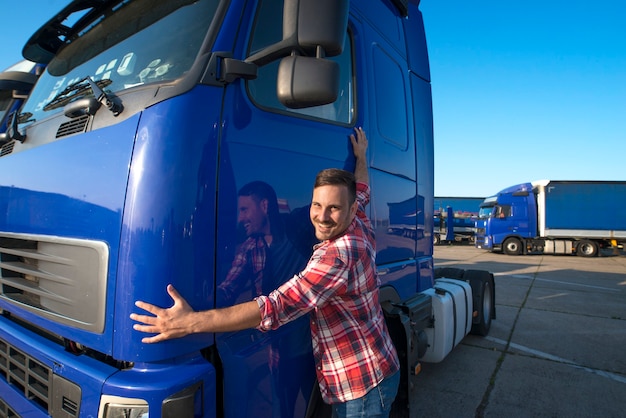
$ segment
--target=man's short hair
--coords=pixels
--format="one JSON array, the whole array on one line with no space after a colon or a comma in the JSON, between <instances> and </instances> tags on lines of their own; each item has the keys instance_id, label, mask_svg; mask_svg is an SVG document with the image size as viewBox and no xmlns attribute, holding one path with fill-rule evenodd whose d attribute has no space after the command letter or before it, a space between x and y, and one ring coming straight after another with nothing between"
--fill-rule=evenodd
<instances>
[{"instance_id":1,"label":"man's short hair","mask_svg":"<svg viewBox=\"0 0 626 418\"><path fill-rule=\"evenodd\" d=\"M349 194L349 201L352 205L356 199L356 180L354 174L348 171L334 168L329 169L324 169L317 174L315 181L314 188L317 188L321 186L330 185L343 186L347 187Z\"/></svg>"}]
</instances>

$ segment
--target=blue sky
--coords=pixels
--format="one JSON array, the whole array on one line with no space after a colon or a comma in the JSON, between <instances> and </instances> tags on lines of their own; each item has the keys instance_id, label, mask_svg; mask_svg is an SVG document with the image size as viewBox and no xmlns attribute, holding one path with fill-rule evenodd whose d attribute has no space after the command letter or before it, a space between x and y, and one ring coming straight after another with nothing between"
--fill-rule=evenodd
<instances>
[{"instance_id":1,"label":"blue sky","mask_svg":"<svg viewBox=\"0 0 626 418\"><path fill-rule=\"evenodd\" d=\"M585 2L581 0L519 1L485 0L474 2L455 0L422 0L421 8L424 15L430 58L433 97L435 140L435 194L439 196L461 196L482 197L491 195L508 186L538 179L571 180L626 180L626 23L626 2L611 0ZM0 26L0 69L4 69L21 59L21 49L32 33L67 4L68 0L26 0L27 7L18 7L6 0L0 0L0 9L5 18Z\"/></svg>"}]
</instances>

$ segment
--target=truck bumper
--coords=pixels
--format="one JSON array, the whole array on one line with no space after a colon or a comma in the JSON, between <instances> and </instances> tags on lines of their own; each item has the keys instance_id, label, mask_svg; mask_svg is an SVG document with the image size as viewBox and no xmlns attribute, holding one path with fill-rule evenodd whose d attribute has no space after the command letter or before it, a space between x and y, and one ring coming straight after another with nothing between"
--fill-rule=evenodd
<instances>
[{"instance_id":1,"label":"truck bumper","mask_svg":"<svg viewBox=\"0 0 626 418\"><path fill-rule=\"evenodd\" d=\"M492 239L488 236L476 236L475 239L475 247L480 249L491 250L493 249L493 243Z\"/></svg>"},{"instance_id":2,"label":"truck bumper","mask_svg":"<svg viewBox=\"0 0 626 418\"><path fill-rule=\"evenodd\" d=\"M126 399L131 406L143 402L151 417L160 417L169 403L170 407L183 406L196 409L194 416L210 417L215 416L216 377L214 367L198 355L159 364L136 364L131 368L122 370L88 356L69 353L59 343L51 341L21 327L4 317L0 317L0 416L27 416L33 418L55 416L85 416L102 417L105 407L103 399L113 400L117 404L124 405Z\"/></svg>"}]
</instances>

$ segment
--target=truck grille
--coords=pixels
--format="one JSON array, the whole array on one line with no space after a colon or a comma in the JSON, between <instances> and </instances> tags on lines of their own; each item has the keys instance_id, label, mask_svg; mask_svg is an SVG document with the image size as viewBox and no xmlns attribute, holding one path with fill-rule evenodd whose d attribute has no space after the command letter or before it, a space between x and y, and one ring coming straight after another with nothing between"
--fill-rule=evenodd
<instances>
[{"instance_id":1,"label":"truck grille","mask_svg":"<svg viewBox=\"0 0 626 418\"><path fill-rule=\"evenodd\" d=\"M102 332L104 328L108 256L108 247L104 242L20 234L0 233L0 299L33 312L52 321L94 332Z\"/></svg>"},{"instance_id":2,"label":"truck grille","mask_svg":"<svg viewBox=\"0 0 626 418\"><path fill-rule=\"evenodd\" d=\"M50 397L50 386L52 374L51 369L42 364L4 341L0 340L0 374L7 382L23 392L25 397L45 410L49 413ZM9 412L10 408L6 405L6 417L18 416ZM3 412L2 406L0 406L0 417Z\"/></svg>"},{"instance_id":3,"label":"truck grille","mask_svg":"<svg viewBox=\"0 0 626 418\"><path fill-rule=\"evenodd\" d=\"M55 418L75 418L79 416L82 396L81 388L72 382L52 372L51 368L13 346L4 340L0 338L0 379L4 379L17 390L23 393L25 398L42 409L49 415ZM0 418L20 416L0 398Z\"/></svg>"},{"instance_id":4,"label":"truck grille","mask_svg":"<svg viewBox=\"0 0 626 418\"><path fill-rule=\"evenodd\" d=\"M20 416L8 406L0 396L0 418L20 418Z\"/></svg>"}]
</instances>

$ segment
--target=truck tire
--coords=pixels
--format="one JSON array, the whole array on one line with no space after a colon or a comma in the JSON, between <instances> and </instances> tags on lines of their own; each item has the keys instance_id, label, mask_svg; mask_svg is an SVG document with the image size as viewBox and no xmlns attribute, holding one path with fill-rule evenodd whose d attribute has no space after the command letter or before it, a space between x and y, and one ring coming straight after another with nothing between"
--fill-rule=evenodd
<instances>
[{"instance_id":1,"label":"truck tire","mask_svg":"<svg viewBox=\"0 0 626 418\"><path fill-rule=\"evenodd\" d=\"M493 276L490 272L482 270L466 270L463 279L471 284L473 296L473 311L478 312L473 322L470 333L474 335L485 336L489 334L492 319L495 319L495 282Z\"/></svg>"},{"instance_id":2,"label":"truck tire","mask_svg":"<svg viewBox=\"0 0 626 418\"><path fill-rule=\"evenodd\" d=\"M522 254L522 244L520 240L518 238L510 237L505 240L502 246L503 250L504 253L508 255L518 255Z\"/></svg>"},{"instance_id":3,"label":"truck tire","mask_svg":"<svg viewBox=\"0 0 626 418\"><path fill-rule=\"evenodd\" d=\"M439 234L433 234L433 244L435 245L439 245L441 241L440 236Z\"/></svg>"},{"instance_id":4,"label":"truck tire","mask_svg":"<svg viewBox=\"0 0 626 418\"><path fill-rule=\"evenodd\" d=\"M598 252L598 247L596 243L592 241L588 240L580 240L577 245L576 250L577 255L585 257L593 257L597 256Z\"/></svg>"}]
</instances>

